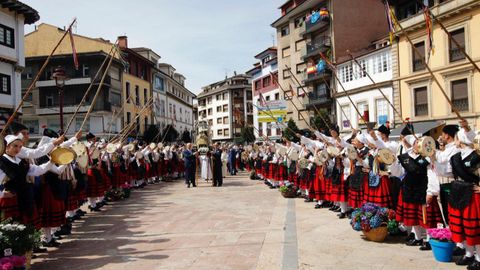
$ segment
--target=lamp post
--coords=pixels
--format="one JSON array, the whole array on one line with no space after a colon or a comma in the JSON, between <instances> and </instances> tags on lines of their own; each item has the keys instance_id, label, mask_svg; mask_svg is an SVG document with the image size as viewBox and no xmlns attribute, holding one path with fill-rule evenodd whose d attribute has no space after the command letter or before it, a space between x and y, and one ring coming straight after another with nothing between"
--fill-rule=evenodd
<instances>
[{"instance_id":1,"label":"lamp post","mask_svg":"<svg viewBox=\"0 0 480 270\"><path fill-rule=\"evenodd\" d=\"M62 134L67 133L62 129L64 128L63 113L63 89L65 85L65 83L68 79L65 73L65 69L61 66L58 66L55 70L52 76L58 89L59 97L59 104L60 124L60 133Z\"/></svg>"}]
</instances>

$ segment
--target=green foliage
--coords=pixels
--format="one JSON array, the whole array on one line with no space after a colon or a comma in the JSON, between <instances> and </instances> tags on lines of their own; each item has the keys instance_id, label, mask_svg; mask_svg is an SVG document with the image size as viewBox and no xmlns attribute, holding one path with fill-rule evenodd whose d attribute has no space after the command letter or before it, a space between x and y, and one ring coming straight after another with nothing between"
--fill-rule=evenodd
<instances>
[{"instance_id":1,"label":"green foliage","mask_svg":"<svg viewBox=\"0 0 480 270\"><path fill-rule=\"evenodd\" d=\"M299 139L297 138L295 133L299 133L299 129L294 120L293 119L289 119L289 120L287 123L288 128L285 128L283 132L283 137L284 137L290 141L298 142ZM293 130L294 132L291 131Z\"/></svg>"},{"instance_id":2,"label":"green foliage","mask_svg":"<svg viewBox=\"0 0 480 270\"><path fill-rule=\"evenodd\" d=\"M179 134L177 130L171 125L167 125L164 130L162 134L162 135L165 139L164 138L164 142L174 142L178 140Z\"/></svg>"},{"instance_id":3,"label":"green foliage","mask_svg":"<svg viewBox=\"0 0 480 270\"><path fill-rule=\"evenodd\" d=\"M319 109L320 117L318 113L315 113L315 116L310 119L310 123L313 128L318 129L320 130L318 131L326 131L327 135L329 132L329 126L332 127L333 125L331 122L328 110L326 109ZM328 126L325 124L324 119L328 124Z\"/></svg>"},{"instance_id":4,"label":"green foliage","mask_svg":"<svg viewBox=\"0 0 480 270\"><path fill-rule=\"evenodd\" d=\"M0 224L0 249L2 252L6 249L12 249L12 254L20 256L25 254L27 252L33 250L33 248L38 246L40 241L40 234L35 229L32 225L25 225L13 222L10 218Z\"/></svg>"},{"instance_id":5,"label":"green foliage","mask_svg":"<svg viewBox=\"0 0 480 270\"><path fill-rule=\"evenodd\" d=\"M241 136L243 140L243 142L248 143L248 144L251 143L255 142L255 138L254 131L253 127L249 126L245 126L247 127L242 127L241 132Z\"/></svg>"}]
</instances>

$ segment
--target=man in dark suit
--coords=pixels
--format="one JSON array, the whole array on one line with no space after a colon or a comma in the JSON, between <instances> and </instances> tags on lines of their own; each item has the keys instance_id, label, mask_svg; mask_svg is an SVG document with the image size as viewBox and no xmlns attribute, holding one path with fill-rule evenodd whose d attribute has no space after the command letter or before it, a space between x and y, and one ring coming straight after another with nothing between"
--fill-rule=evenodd
<instances>
[{"instance_id":1,"label":"man in dark suit","mask_svg":"<svg viewBox=\"0 0 480 270\"><path fill-rule=\"evenodd\" d=\"M213 169L213 186L221 187L223 184L222 166L223 166L221 158L222 152L220 148L220 143L216 143L214 147L216 148L212 151Z\"/></svg>"},{"instance_id":2,"label":"man in dark suit","mask_svg":"<svg viewBox=\"0 0 480 270\"><path fill-rule=\"evenodd\" d=\"M236 175L237 171L236 164L236 156L237 152L235 148L235 147L232 146L229 151L228 160L229 166L229 170L231 175Z\"/></svg>"},{"instance_id":3,"label":"man in dark suit","mask_svg":"<svg viewBox=\"0 0 480 270\"><path fill-rule=\"evenodd\" d=\"M198 152L193 153L192 148L192 144L188 143L185 150L184 149L183 153L185 168L185 182L187 186L189 189L191 184L194 187L196 187L195 179L196 175L196 161L198 156Z\"/></svg>"}]
</instances>

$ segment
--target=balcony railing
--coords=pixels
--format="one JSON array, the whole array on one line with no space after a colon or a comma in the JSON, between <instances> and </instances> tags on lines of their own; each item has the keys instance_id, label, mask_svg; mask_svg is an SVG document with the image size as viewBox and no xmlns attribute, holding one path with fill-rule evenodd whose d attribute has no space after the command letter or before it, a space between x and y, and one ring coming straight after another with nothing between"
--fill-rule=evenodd
<instances>
[{"instance_id":1,"label":"balcony railing","mask_svg":"<svg viewBox=\"0 0 480 270\"><path fill-rule=\"evenodd\" d=\"M324 52L329 49L331 45L331 41L330 37L325 37L319 41L312 43L307 44L306 49L306 53L301 57L304 59L309 58L313 56L319 55L319 52Z\"/></svg>"},{"instance_id":2,"label":"balcony railing","mask_svg":"<svg viewBox=\"0 0 480 270\"><path fill-rule=\"evenodd\" d=\"M452 102L455 108L459 111L468 111L469 109L469 103L468 98L465 98L461 99L456 99L452 100Z\"/></svg>"},{"instance_id":3,"label":"balcony railing","mask_svg":"<svg viewBox=\"0 0 480 270\"><path fill-rule=\"evenodd\" d=\"M414 59L413 62L413 71L420 71L425 69L425 67L424 60L422 59Z\"/></svg>"},{"instance_id":4,"label":"balcony railing","mask_svg":"<svg viewBox=\"0 0 480 270\"><path fill-rule=\"evenodd\" d=\"M461 60L465 59L465 55L463 54L462 50L466 49L462 47L463 48L459 48L451 49L449 50L449 54L450 62L458 61Z\"/></svg>"},{"instance_id":5,"label":"balcony railing","mask_svg":"<svg viewBox=\"0 0 480 270\"><path fill-rule=\"evenodd\" d=\"M331 71L327 69L328 70L324 70L323 72L311 74L308 74L306 79L304 81L305 84L311 83L321 79L323 78L326 79L330 77L331 75Z\"/></svg>"}]
</instances>

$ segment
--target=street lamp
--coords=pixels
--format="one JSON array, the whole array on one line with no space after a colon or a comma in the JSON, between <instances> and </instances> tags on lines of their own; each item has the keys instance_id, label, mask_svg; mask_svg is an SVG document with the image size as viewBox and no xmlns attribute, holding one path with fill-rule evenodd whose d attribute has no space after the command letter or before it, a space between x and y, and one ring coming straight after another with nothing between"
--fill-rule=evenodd
<instances>
[{"instance_id":1,"label":"street lamp","mask_svg":"<svg viewBox=\"0 0 480 270\"><path fill-rule=\"evenodd\" d=\"M66 75L65 70L62 66L58 66L55 70L52 76L58 89L59 97L59 104L60 124L60 133L62 134L64 133L63 128L64 128L63 115L63 89L65 85L65 82L69 79Z\"/></svg>"}]
</instances>

